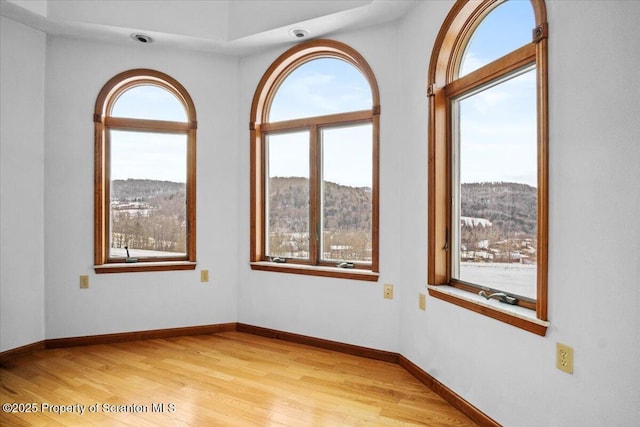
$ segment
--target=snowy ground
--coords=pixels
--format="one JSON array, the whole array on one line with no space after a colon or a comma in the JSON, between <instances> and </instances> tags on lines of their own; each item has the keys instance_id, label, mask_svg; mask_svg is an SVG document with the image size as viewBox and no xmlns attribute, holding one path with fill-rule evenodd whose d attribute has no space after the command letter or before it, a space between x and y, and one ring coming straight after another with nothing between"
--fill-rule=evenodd
<instances>
[{"instance_id":1,"label":"snowy ground","mask_svg":"<svg viewBox=\"0 0 640 427\"><path fill-rule=\"evenodd\" d=\"M460 280L480 285L502 290L508 293L536 299L536 265L511 264L505 263L484 263L460 262Z\"/></svg>"},{"instance_id":2,"label":"snowy ground","mask_svg":"<svg viewBox=\"0 0 640 427\"><path fill-rule=\"evenodd\" d=\"M156 251L148 250L135 249L129 248L130 257L134 258L139 257L178 257L185 256L185 253L169 252ZM110 256L114 258L123 258L127 256L125 248L110 248Z\"/></svg>"}]
</instances>

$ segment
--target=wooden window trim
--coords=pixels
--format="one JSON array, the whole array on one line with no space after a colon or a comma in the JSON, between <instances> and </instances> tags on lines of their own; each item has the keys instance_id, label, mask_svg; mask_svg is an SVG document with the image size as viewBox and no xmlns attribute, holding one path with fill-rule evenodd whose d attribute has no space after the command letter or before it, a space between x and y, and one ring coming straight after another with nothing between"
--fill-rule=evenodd
<instances>
[{"instance_id":1,"label":"wooden window trim","mask_svg":"<svg viewBox=\"0 0 640 427\"><path fill-rule=\"evenodd\" d=\"M101 265L95 265L94 270L96 274L118 273L139 272L175 271L178 270L195 270L197 264L195 262L183 261L164 261L156 262L151 261L134 263L120 263L112 262Z\"/></svg>"},{"instance_id":2,"label":"wooden window trim","mask_svg":"<svg viewBox=\"0 0 640 427\"><path fill-rule=\"evenodd\" d=\"M188 92L178 81L159 71L147 69L132 69L116 75L105 84L97 97L94 114L94 261L96 273L140 272L146 271L195 270L196 262L196 137L197 123L195 106ZM183 257L151 258L141 258L135 263L125 263L120 259L109 259L109 196L110 192L109 173L109 139L108 134L110 129L183 134L187 136L187 181L186 185L187 213L187 254ZM187 122L181 122L113 117L109 115L119 95L131 88L140 85L152 85L160 87L172 93L184 106L187 116Z\"/></svg>"},{"instance_id":3,"label":"wooden window trim","mask_svg":"<svg viewBox=\"0 0 640 427\"><path fill-rule=\"evenodd\" d=\"M374 115L371 110L360 111L321 116L317 116L306 118L283 121L267 123L261 124L261 130L263 133L287 130L288 131L294 131L308 129L313 126L329 127L333 126L353 124L372 121Z\"/></svg>"},{"instance_id":4,"label":"wooden window trim","mask_svg":"<svg viewBox=\"0 0 640 427\"><path fill-rule=\"evenodd\" d=\"M281 273L306 275L320 277L328 277L355 280L372 281L378 281L379 274L368 269L355 268L353 269L344 269L333 266L323 265L313 265L291 262L288 261L284 264L280 264L266 261L250 262L252 270L276 272Z\"/></svg>"},{"instance_id":5,"label":"wooden window trim","mask_svg":"<svg viewBox=\"0 0 640 427\"><path fill-rule=\"evenodd\" d=\"M427 90L429 104L428 161L428 291L431 296L473 311L542 336L546 334L548 323L547 301L548 239L548 93L547 71L548 31L544 0L531 0L537 26L533 30L532 42L464 76L457 78L458 68L466 43L483 18L503 0L489 0L475 1L457 0L446 18L435 41L430 62ZM475 300L470 292L466 295L458 291L470 291L467 286L451 278L451 258L448 250L448 241L451 228L451 137L451 98L530 64L535 64L537 76L538 190L538 248L537 271L537 296L535 304L524 302L523 306L531 310L532 316L522 316L517 314L518 309L510 309L508 305L502 304L498 307L492 302Z\"/></svg>"},{"instance_id":6,"label":"wooden window trim","mask_svg":"<svg viewBox=\"0 0 640 427\"><path fill-rule=\"evenodd\" d=\"M320 39L296 45L277 58L264 74L256 90L252 104L250 118L250 265L253 270L274 271L289 273L364 280L376 280L379 267L379 131L380 103L378 87L373 72L364 58L356 51L347 45L336 41ZM268 262L266 255L265 232L266 211L264 166L265 136L269 132L309 129L311 140L311 150L317 149L318 128L345 125L351 123L372 123L372 263L356 264L356 269L344 269L329 266L327 262L320 262L316 241L318 238L316 230L311 230L310 255L311 264L288 259L286 264ZM349 63L361 72L368 82L371 90L373 104L371 110L359 111L275 122L268 122L269 108L280 85L293 70L303 63L323 57L341 59ZM311 215L319 216L317 186L311 185ZM311 162L310 176L317 176L317 162Z\"/></svg>"}]
</instances>

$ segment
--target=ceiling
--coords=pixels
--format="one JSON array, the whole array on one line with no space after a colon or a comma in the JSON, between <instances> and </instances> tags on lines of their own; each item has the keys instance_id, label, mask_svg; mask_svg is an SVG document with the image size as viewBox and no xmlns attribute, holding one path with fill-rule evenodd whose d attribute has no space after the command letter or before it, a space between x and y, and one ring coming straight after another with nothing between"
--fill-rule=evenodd
<instances>
[{"instance_id":1,"label":"ceiling","mask_svg":"<svg viewBox=\"0 0 640 427\"><path fill-rule=\"evenodd\" d=\"M243 55L267 48L289 44L298 39L291 33L293 29L305 29L308 33L307 38L329 37L333 34L382 24L396 20L408 13L418 0L92 0L0 0L0 14L6 17L50 34L121 43L140 43L132 38L132 34L144 34L152 38L154 45L237 55Z\"/></svg>"}]
</instances>

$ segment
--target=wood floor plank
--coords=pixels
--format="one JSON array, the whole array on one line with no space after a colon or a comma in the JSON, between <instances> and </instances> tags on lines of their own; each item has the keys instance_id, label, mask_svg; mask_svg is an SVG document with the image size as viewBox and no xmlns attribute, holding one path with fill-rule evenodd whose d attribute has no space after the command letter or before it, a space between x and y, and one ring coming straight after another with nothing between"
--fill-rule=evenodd
<instances>
[{"instance_id":1,"label":"wood floor plank","mask_svg":"<svg viewBox=\"0 0 640 427\"><path fill-rule=\"evenodd\" d=\"M361 426L475 426L473 422L421 383L399 365L241 332L223 332L215 334L106 344L37 351L0 364L0 401L9 404L35 404L37 413L5 412L0 413L0 424L11 426L41 425L50 426L86 425L131 426Z\"/></svg>"}]
</instances>

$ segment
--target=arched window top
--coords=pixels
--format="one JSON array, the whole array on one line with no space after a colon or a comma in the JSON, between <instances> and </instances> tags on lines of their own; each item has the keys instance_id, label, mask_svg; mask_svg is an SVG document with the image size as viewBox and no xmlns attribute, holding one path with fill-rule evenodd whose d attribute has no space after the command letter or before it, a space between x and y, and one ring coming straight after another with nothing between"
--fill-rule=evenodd
<instances>
[{"instance_id":1,"label":"arched window top","mask_svg":"<svg viewBox=\"0 0 640 427\"><path fill-rule=\"evenodd\" d=\"M466 76L474 70L494 62L503 56L517 53L514 57L508 58L506 62L517 62L524 54L518 55L517 51L528 45L540 45L540 41L548 38L546 8L544 0L516 1L494 0L483 0L481 1L456 1L439 32L433 48L430 63L428 80L429 92L433 94L453 81ZM488 47L495 52L480 61L474 61L473 57L481 56L478 49L496 42L498 40L499 49ZM517 31L507 29L512 27L511 23L499 22L505 19L505 14L514 14L522 17L517 25ZM501 36L488 37L486 33L495 32ZM503 40L504 37L513 37L513 40ZM495 27L507 27L506 31ZM506 36L504 31L512 35ZM525 22L532 24L527 26Z\"/></svg>"},{"instance_id":2,"label":"arched window top","mask_svg":"<svg viewBox=\"0 0 640 427\"><path fill-rule=\"evenodd\" d=\"M278 87L269 109L269 122L297 119L306 117L319 116L371 109L372 105L371 89L367 80L360 70L345 60L333 57L320 57L305 62L288 73Z\"/></svg>"},{"instance_id":3,"label":"arched window top","mask_svg":"<svg viewBox=\"0 0 640 427\"><path fill-rule=\"evenodd\" d=\"M114 76L103 88L97 98L95 108L95 120L100 121L105 117L122 118L140 120L151 120L188 123L191 128L196 128L196 113L194 104L187 90L176 80L170 76L159 71L148 69L133 69Z\"/></svg>"},{"instance_id":4,"label":"arched window top","mask_svg":"<svg viewBox=\"0 0 640 427\"><path fill-rule=\"evenodd\" d=\"M532 30L535 26L535 20L534 11L529 1L521 1L509 0L502 3L497 3L480 22L471 34L465 47L459 68L459 78L499 58L532 41Z\"/></svg>"},{"instance_id":5,"label":"arched window top","mask_svg":"<svg viewBox=\"0 0 640 427\"><path fill-rule=\"evenodd\" d=\"M187 113L184 104L170 91L163 87L152 84L143 84L131 87L127 89L118 96L112 106L109 116L116 117L184 122L188 121Z\"/></svg>"},{"instance_id":6,"label":"arched window top","mask_svg":"<svg viewBox=\"0 0 640 427\"><path fill-rule=\"evenodd\" d=\"M379 115L379 91L373 72L366 61L356 50L345 44L332 40L319 39L297 45L287 51L277 58L265 74L259 84L252 104L251 117L252 124L271 122L365 110L370 110Z\"/></svg>"}]
</instances>

